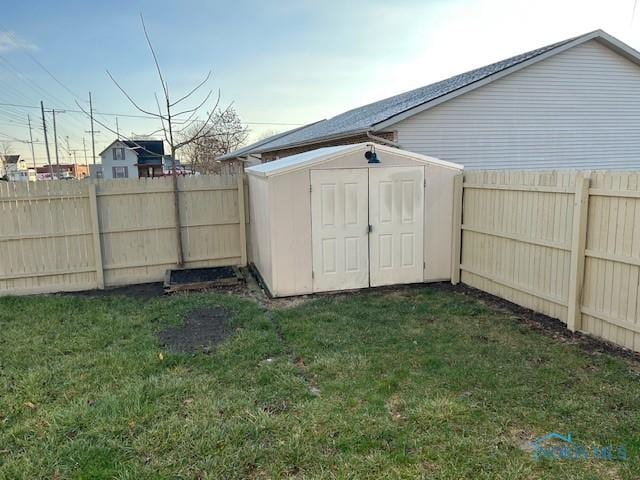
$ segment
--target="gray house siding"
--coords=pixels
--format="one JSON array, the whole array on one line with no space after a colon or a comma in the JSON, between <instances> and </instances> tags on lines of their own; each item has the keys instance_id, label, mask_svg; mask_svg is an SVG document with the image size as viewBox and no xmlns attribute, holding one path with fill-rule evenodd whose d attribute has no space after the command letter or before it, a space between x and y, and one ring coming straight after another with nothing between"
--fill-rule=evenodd
<instances>
[{"instance_id":1,"label":"gray house siding","mask_svg":"<svg viewBox=\"0 0 640 480\"><path fill-rule=\"evenodd\" d=\"M101 154L101 158L102 174L104 179L114 179L113 172L114 167L127 167L127 178L133 178L137 179L139 175L137 165L138 161L138 157L134 151L129 148L123 143L117 142ZM124 148L125 156L124 160L115 160L113 156L113 148Z\"/></svg>"},{"instance_id":2,"label":"gray house siding","mask_svg":"<svg viewBox=\"0 0 640 480\"><path fill-rule=\"evenodd\" d=\"M462 164L468 169L535 168L581 168L640 169L640 67L595 40L591 40L402 121L388 128L397 130L397 142L405 149Z\"/></svg>"}]
</instances>

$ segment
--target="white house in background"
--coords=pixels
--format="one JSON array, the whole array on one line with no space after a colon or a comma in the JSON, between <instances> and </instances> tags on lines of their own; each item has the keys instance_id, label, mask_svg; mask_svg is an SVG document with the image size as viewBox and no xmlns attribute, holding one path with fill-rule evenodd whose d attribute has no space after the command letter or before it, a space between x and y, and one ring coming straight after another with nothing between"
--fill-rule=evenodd
<instances>
[{"instance_id":1,"label":"white house in background","mask_svg":"<svg viewBox=\"0 0 640 480\"><path fill-rule=\"evenodd\" d=\"M106 179L143 178L150 177L159 177L163 176L164 145L162 140L115 140L100 153L101 164L91 166L91 177Z\"/></svg>"},{"instance_id":2,"label":"white house in background","mask_svg":"<svg viewBox=\"0 0 640 480\"><path fill-rule=\"evenodd\" d=\"M269 138L221 157L229 160L239 158L245 161L269 161L321 147L373 141L464 165L466 169L640 169L640 53L602 31L598 30L525 53L407 92Z\"/></svg>"},{"instance_id":3,"label":"white house in background","mask_svg":"<svg viewBox=\"0 0 640 480\"><path fill-rule=\"evenodd\" d=\"M0 176L6 176L7 181L29 181L28 172L28 167L26 161L20 158L20 155L3 155L1 160L3 173Z\"/></svg>"}]
</instances>

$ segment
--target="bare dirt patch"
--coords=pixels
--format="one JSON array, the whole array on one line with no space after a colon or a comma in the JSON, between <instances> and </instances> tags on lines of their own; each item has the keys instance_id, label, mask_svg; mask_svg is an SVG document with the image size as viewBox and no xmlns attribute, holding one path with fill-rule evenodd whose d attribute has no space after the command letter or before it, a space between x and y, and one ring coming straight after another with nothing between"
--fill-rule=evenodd
<instances>
[{"instance_id":1,"label":"bare dirt patch","mask_svg":"<svg viewBox=\"0 0 640 480\"><path fill-rule=\"evenodd\" d=\"M511 441L521 450L527 453L531 453L535 450L532 442L536 439L536 435L531 431L527 429L517 428L512 428L509 433Z\"/></svg>"},{"instance_id":2,"label":"bare dirt patch","mask_svg":"<svg viewBox=\"0 0 640 480\"><path fill-rule=\"evenodd\" d=\"M159 338L162 344L170 350L189 353L200 352L207 353L232 334L231 313L222 307L215 306L207 308L199 308L188 313L185 317L183 325L170 327L159 333Z\"/></svg>"}]
</instances>

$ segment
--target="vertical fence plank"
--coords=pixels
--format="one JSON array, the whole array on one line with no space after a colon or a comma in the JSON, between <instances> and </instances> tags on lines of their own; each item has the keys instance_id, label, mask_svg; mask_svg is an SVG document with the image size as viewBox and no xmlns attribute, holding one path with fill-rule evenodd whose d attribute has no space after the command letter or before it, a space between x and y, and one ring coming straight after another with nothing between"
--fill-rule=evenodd
<instances>
[{"instance_id":1,"label":"vertical fence plank","mask_svg":"<svg viewBox=\"0 0 640 480\"><path fill-rule=\"evenodd\" d=\"M590 180L588 174L584 176L580 175L576 180L572 234L571 250L567 326L570 331L580 330L582 317L581 308L584 278L585 253L587 234L589 195L589 190Z\"/></svg>"},{"instance_id":2,"label":"vertical fence plank","mask_svg":"<svg viewBox=\"0 0 640 480\"><path fill-rule=\"evenodd\" d=\"M102 252L101 239L101 234L99 224L96 185L92 183L88 185L89 195L90 212L92 227L96 273L96 284L98 289L104 289L105 286L104 281L104 276Z\"/></svg>"},{"instance_id":3,"label":"vertical fence plank","mask_svg":"<svg viewBox=\"0 0 640 480\"><path fill-rule=\"evenodd\" d=\"M243 267L247 265L247 253L246 230L246 223L244 183L244 173L240 171L237 175L237 188L239 221L240 237L241 258L240 265Z\"/></svg>"},{"instance_id":4,"label":"vertical fence plank","mask_svg":"<svg viewBox=\"0 0 640 480\"><path fill-rule=\"evenodd\" d=\"M460 269L461 251L462 245L461 241L462 229L462 216L463 194L463 174L461 173L454 177L453 192L453 232L452 239L453 243L451 263L451 282L454 286L460 282Z\"/></svg>"}]
</instances>

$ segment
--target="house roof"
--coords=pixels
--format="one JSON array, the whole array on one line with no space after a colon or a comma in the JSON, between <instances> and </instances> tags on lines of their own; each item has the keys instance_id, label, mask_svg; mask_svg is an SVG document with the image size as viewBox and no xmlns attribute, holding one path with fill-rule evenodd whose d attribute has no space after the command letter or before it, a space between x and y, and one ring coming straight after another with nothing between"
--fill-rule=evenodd
<instances>
[{"instance_id":1,"label":"house roof","mask_svg":"<svg viewBox=\"0 0 640 480\"><path fill-rule=\"evenodd\" d=\"M160 157L164 155L164 144L162 140L137 140L133 141L122 141L126 146L133 150L137 153L139 157L143 156L150 157Z\"/></svg>"},{"instance_id":2,"label":"house roof","mask_svg":"<svg viewBox=\"0 0 640 480\"><path fill-rule=\"evenodd\" d=\"M540 48L422 87L357 108L348 111L326 120L321 121L267 139L226 155L222 159L235 157L252 153L260 153L313 143L338 137L342 137L369 131L379 131L401 120L449 99L502 77L526 66L589 40L596 39L639 64L640 54L600 29L580 36L571 38Z\"/></svg>"},{"instance_id":3,"label":"house roof","mask_svg":"<svg viewBox=\"0 0 640 480\"><path fill-rule=\"evenodd\" d=\"M320 148L246 168L245 172L257 176L267 177L281 174L297 170L308 166L317 165L344 155L359 151L365 152L374 144L370 142L363 143L335 146ZM376 152L384 156L384 153L391 153L395 155L404 156L416 160L421 163L439 165L444 167L459 170L463 170L462 166L457 164L440 160L436 158L402 150L388 146L375 144Z\"/></svg>"},{"instance_id":4,"label":"house roof","mask_svg":"<svg viewBox=\"0 0 640 480\"><path fill-rule=\"evenodd\" d=\"M259 147L268 142L271 142L282 136L287 135L299 130L309 127L313 125L313 124L308 124L267 137L249 145L234 151L221 156L216 159L219 160L225 160L231 158L235 158L246 155L251 153Z\"/></svg>"},{"instance_id":5,"label":"house roof","mask_svg":"<svg viewBox=\"0 0 640 480\"><path fill-rule=\"evenodd\" d=\"M101 155L111 148L114 144L120 143L124 145L128 148L134 151L140 160L148 160L152 159L157 160L161 160L164 155L164 142L161 140L124 140L116 139L107 146L104 150L98 154Z\"/></svg>"},{"instance_id":6,"label":"house roof","mask_svg":"<svg viewBox=\"0 0 640 480\"><path fill-rule=\"evenodd\" d=\"M4 162L8 164L17 164L19 160L20 155L19 154L17 155L3 155Z\"/></svg>"}]
</instances>

